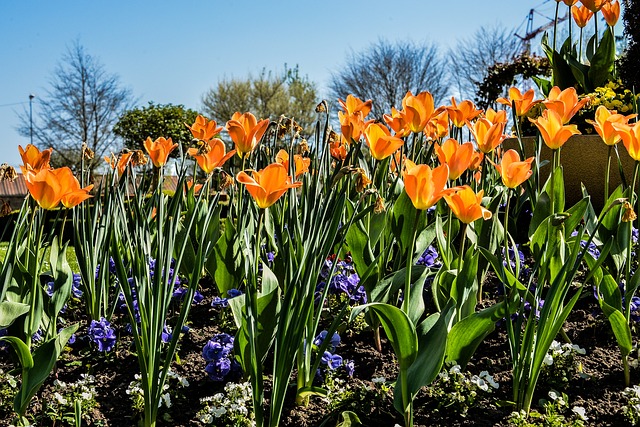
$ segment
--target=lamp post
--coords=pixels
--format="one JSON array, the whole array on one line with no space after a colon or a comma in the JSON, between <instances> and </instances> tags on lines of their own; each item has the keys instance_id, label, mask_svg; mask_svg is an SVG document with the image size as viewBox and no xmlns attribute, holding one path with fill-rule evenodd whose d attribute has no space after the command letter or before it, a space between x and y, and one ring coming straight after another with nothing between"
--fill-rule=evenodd
<instances>
[{"instance_id":1,"label":"lamp post","mask_svg":"<svg viewBox=\"0 0 640 427\"><path fill-rule=\"evenodd\" d=\"M32 103L35 96L34 94L29 94L29 107L30 115L29 113L30 125L30 144L33 145L33 129L32 110Z\"/></svg>"}]
</instances>

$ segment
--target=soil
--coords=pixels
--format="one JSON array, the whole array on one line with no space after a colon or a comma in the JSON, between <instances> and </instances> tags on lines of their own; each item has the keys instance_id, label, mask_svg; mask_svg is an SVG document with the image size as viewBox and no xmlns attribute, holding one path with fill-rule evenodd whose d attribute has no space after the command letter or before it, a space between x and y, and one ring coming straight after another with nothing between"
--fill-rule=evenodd
<instances>
[{"instance_id":1,"label":"soil","mask_svg":"<svg viewBox=\"0 0 640 427\"><path fill-rule=\"evenodd\" d=\"M608 322L591 294L587 289L563 327L571 341L586 350L586 355L576 357L583 374L575 373L561 391L568 395L570 406L583 406L589 419L585 426L614 426L627 425L622 411L625 404L623 375L620 354ZM116 349L107 354L99 353L82 334L86 332L86 319L78 332L78 339L62 357L53 373L33 401L30 412L37 417L37 425L47 426L55 424L42 415L51 396L53 379L74 382L85 372L95 375L98 406L91 415L91 425L119 427L136 425L140 415L132 411L132 403L126 391L138 369L131 338L124 331L125 320L116 318L114 322L119 330L119 342ZM403 425L402 417L393 408L393 396L381 394L374 398L370 391L374 389L373 377L385 377L390 383L397 375L395 358L388 342L382 338L382 353L374 348L371 330L347 330L341 334L342 342L336 351L346 359L354 360L356 369L353 378L344 377L351 390L370 390L340 408L333 408L326 399L312 398L308 406L296 406L293 394L289 395L282 419L282 426L334 426L341 420L340 413L347 409L356 412L364 426L385 426ZM507 426L512 407L499 404L511 400L511 368L508 344L504 325L499 325L481 344L466 369L474 375L487 370L501 386L485 397L479 397L464 416L459 410L439 407L437 400L422 392L414 402L415 426ZM189 317L190 332L184 334L178 351L179 363L174 363L172 369L190 382L174 400L172 408L165 412L159 426L197 426L196 413L200 408L199 399L220 392L224 385L209 380L204 370L205 362L201 354L204 344L226 324L231 325L230 313L222 320L220 311L210 306L214 293L210 288L203 288L205 299L193 307ZM535 409L542 410L535 403L546 396L551 387L541 381L533 401ZM13 367L6 352L0 352L0 368L6 372ZM485 286L486 306L496 297L495 286ZM0 425L9 425L10 414L0 412ZM631 384L640 383L638 370L632 369ZM77 319L82 317L76 307ZM571 416L570 410L564 414Z\"/></svg>"}]
</instances>

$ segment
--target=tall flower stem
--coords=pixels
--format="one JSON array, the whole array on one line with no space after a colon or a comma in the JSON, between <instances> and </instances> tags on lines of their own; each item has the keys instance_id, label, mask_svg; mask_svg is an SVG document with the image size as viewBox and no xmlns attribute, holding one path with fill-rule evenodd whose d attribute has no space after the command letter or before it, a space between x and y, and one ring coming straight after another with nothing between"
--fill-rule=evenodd
<instances>
[{"instance_id":1,"label":"tall flower stem","mask_svg":"<svg viewBox=\"0 0 640 427\"><path fill-rule=\"evenodd\" d=\"M408 249L406 265L405 270L406 275L405 278L405 284L403 296L402 310L407 314L409 313L409 308L411 285L411 275L413 263L413 256L417 233L418 223L421 211L422 210L416 209L415 220L414 218L413 229L411 243Z\"/></svg>"},{"instance_id":2,"label":"tall flower stem","mask_svg":"<svg viewBox=\"0 0 640 427\"><path fill-rule=\"evenodd\" d=\"M625 293L631 277L632 248L633 240L632 226L633 220L628 223L630 228L629 233L626 264L625 267ZM640 161L636 161L630 189L629 199L633 209L637 211L636 203L637 203L635 190L640 166ZM629 387L630 381L630 373L628 357L623 355L623 362L625 385ZM626 323L629 324L631 311L630 308L631 306L630 301L626 301L625 312Z\"/></svg>"},{"instance_id":3,"label":"tall flower stem","mask_svg":"<svg viewBox=\"0 0 640 427\"><path fill-rule=\"evenodd\" d=\"M605 204L609 197L609 193L610 173L611 162L612 156L612 152L613 146L609 145L611 146L608 146L608 152L607 165L605 175L604 200Z\"/></svg>"},{"instance_id":4,"label":"tall flower stem","mask_svg":"<svg viewBox=\"0 0 640 427\"><path fill-rule=\"evenodd\" d=\"M254 250L254 260L253 273L246 292L246 303L247 331L249 336L251 356L250 360L251 366L251 371L250 375L251 379L256 426L261 427L264 425L264 414L263 401L264 395L263 388L262 367L259 355L257 351L258 329L257 321L258 311L258 280L260 257L260 242L265 212L262 208L259 213L257 231L255 235Z\"/></svg>"}]
</instances>

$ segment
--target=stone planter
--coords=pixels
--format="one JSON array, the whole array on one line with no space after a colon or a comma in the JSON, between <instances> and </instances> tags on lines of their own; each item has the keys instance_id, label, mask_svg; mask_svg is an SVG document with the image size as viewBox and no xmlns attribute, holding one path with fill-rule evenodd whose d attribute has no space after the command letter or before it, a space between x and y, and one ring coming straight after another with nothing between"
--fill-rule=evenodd
<instances>
[{"instance_id":1,"label":"stone planter","mask_svg":"<svg viewBox=\"0 0 640 427\"><path fill-rule=\"evenodd\" d=\"M608 147L598 135L573 135L561 149L561 162L563 169L565 188L566 207L570 207L582 198L581 182L585 186L591 198L592 203L597 213L601 210L604 204L604 190L608 152ZM618 145L618 151L622 164L626 181L629 185L632 179L635 162L629 155L621 141ZM542 141L542 147L540 161L549 160L548 164L540 168L540 185L545 184L551 169L552 152ZM612 156L609 195L621 182L617 159L613 151ZM526 157L535 156L535 137L524 137L523 141ZM505 149L518 147L517 139L510 138L505 140L503 144Z\"/></svg>"}]
</instances>

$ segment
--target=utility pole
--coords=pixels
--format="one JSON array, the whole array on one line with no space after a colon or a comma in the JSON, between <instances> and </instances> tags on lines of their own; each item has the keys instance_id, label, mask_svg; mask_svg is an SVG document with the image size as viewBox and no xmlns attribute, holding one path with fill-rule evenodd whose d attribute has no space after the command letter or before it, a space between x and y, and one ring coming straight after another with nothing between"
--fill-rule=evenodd
<instances>
[{"instance_id":1,"label":"utility pole","mask_svg":"<svg viewBox=\"0 0 640 427\"><path fill-rule=\"evenodd\" d=\"M32 103L35 96L34 94L29 94L29 107L30 115L29 113L30 125L30 144L33 145L33 128L32 109Z\"/></svg>"}]
</instances>

